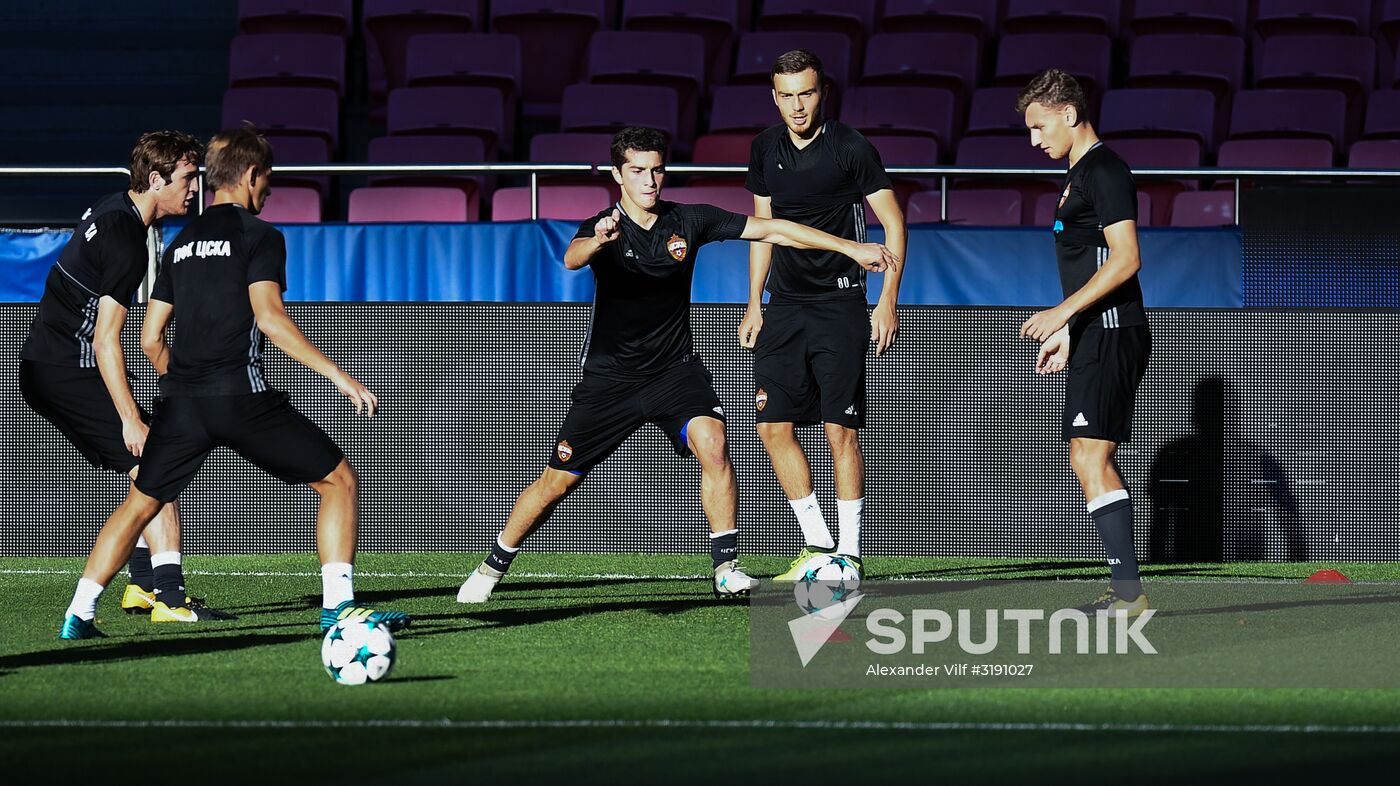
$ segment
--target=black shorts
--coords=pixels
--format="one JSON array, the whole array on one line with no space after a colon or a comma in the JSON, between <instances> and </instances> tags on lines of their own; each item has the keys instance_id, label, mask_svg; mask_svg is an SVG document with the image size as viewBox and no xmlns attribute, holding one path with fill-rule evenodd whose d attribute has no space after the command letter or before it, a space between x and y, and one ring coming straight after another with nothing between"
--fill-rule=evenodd
<instances>
[{"instance_id":1,"label":"black shorts","mask_svg":"<svg viewBox=\"0 0 1400 786\"><path fill-rule=\"evenodd\" d=\"M700 360L696 358L645 380L623 381L586 374L571 393L572 404L560 428L554 451L549 461L549 467L582 475L612 454L628 437L647 423L655 424L666 436L679 456L691 454L686 437L686 427L695 417L709 417L724 421L723 407L713 388L711 374Z\"/></svg>"},{"instance_id":2,"label":"black shorts","mask_svg":"<svg viewBox=\"0 0 1400 786\"><path fill-rule=\"evenodd\" d=\"M54 425L92 466L128 473L141 461L127 449L123 436L121 419L97 369L65 366L21 360L19 372L19 383L22 396L31 409ZM150 414L142 408L141 417L146 424L151 421Z\"/></svg>"},{"instance_id":3,"label":"black shorts","mask_svg":"<svg viewBox=\"0 0 1400 786\"><path fill-rule=\"evenodd\" d=\"M325 433L290 404L287 392L272 390L253 394L201 397L176 396L159 400L135 485L140 491L165 503L175 499L195 477L210 452L217 447L226 446L262 470L291 485L318 481L329 475L345 456Z\"/></svg>"},{"instance_id":4,"label":"black shorts","mask_svg":"<svg viewBox=\"0 0 1400 786\"><path fill-rule=\"evenodd\" d=\"M823 421L856 429L865 425L865 362L871 328L865 300L852 299L822 302L769 304L764 311L764 322L756 342L754 364L756 421L809 425Z\"/></svg>"},{"instance_id":5,"label":"black shorts","mask_svg":"<svg viewBox=\"0 0 1400 786\"><path fill-rule=\"evenodd\" d=\"M1076 438L1094 438L1122 444L1130 441L1136 393L1147 367L1151 352L1151 335L1147 325L1107 329L1094 325L1083 331L1071 344L1063 423L1063 436L1066 441Z\"/></svg>"}]
</instances>

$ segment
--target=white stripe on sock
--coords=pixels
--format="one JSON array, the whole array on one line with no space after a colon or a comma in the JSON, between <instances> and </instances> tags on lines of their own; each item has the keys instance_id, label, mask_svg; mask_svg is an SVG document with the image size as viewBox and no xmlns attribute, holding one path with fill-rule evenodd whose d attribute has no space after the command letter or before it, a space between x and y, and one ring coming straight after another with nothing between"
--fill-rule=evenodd
<instances>
[{"instance_id":1,"label":"white stripe on sock","mask_svg":"<svg viewBox=\"0 0 1400 786\"><path fill-rule=\"evenodd\" d=\"M1128 500L1130 496L1127 489L1120 489L1108 492L1088 502L1087 505L1088 512L1092 513L1101 508L1112 503L1122 500Z\"/></svg>"}]
</instances>

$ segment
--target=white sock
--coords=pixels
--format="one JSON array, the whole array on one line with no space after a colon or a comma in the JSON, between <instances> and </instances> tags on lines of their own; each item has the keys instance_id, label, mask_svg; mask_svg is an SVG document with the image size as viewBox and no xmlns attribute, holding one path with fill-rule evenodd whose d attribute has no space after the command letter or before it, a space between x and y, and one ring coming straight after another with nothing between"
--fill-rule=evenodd
<instances>
[{"instance_id":1,"label":"white sock","mask_svg":"<svg viewBox=\"0 0 1400 786\"><path fill-rule=\"evenodd\" d=\"M825 549L831 549L835 545L833 541L816 496L815 492L801 499L788 500L796 516L804 537L807 544L816 548Z\"/></svg>"},{"instance_id":2,"label":"white sock","mask_svg":"<svg viewBox=\"0 0 1400 786\"><path fill-rule=\"evenodd\" d=\"M326 563L321 566L321 571L323 586L323 608L330 609L336 609L342 602L353 600L354 596L353 583L353 566L348 563Z\"/></svg>"},{"instance_id":3,"label":"white sock","mask_svg":"<svg viewBox=\"0 0 1400 786\"><path fill-rule=\"evenodd\" d=\"M138 536L138 540L136 546L138 548L149 548L148 544L144 537L144 533L143 535Z\"/></svg>"},{"instance_id":4,"label":"white sock","mask_svg":"<svg viewBox=\"0 0 1400 786\"><path fill-rule=\"evenodd\" d=\"M863 511L864 497L852 500L837 499L839 542L836 553L855 557L860 557L860 534Z\"/></svg>"},{"instance_id":5,"label":"white sock","mask_svg":"<svg viewBox=\"0 0 1400 786\"><path fill-rule=\"evenodd\" d=\"M181 565L181 553L176 551L169 551L151 555L152 568L171 565Z\"/></svg>"},{"instance_id":6,"label":"white sock","mask_svg":"<svg viewBox=\"0 0 1400 786\"><path fill-rule=\"evenodd\" d=\"M67 610L67 615L74 615L86 621L94 620L97 602L105 586L84 578L80 578L71 603Z\"/></svg>"}]
</instances>

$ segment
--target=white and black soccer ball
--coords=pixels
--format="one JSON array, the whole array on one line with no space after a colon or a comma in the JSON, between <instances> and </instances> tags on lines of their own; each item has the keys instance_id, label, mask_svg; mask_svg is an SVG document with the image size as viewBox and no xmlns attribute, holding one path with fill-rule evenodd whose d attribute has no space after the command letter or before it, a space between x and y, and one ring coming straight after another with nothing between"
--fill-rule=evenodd
<instances>
[{"instance_id":1,"label":"white and black soccer ball","mask_svg":"<svg viewBox=\"0 0 1400 786\"><path fill-rule=\"evenodd\" d=\"M326 671L337 683L349 685L359 685L382 680L391 672L396 656L396 646L393 636L385 625L362 619L346 619L326 630L321 649L322 661Z\"/></svg>"},{"instance_id":2,"label":"white and black soccer ball","mask_svg":"<svg viewBox=\"0 0 1400 786\"><path fill-rule=\"evenodd\" d=\"M845 601L857 593L860 585L860 572L851 561L839 555L823 555L814 557L806 563L802 576L795 582L794 591L797 604L805 613L814 614Z\"/></svg>"}]
</instances>

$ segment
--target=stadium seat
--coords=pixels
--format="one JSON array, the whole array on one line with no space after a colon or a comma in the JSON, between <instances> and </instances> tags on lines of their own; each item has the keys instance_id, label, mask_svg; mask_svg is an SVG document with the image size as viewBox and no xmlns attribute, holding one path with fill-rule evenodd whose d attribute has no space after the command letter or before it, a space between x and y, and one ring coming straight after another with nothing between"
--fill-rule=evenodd
<instances>
[{"instance_id":1,"label":"stadium seat","mask_svg":"<svg viewBox=\"0 0 1400 786\"><path fill-rule=\"evenodd\" d=\"M229 83L231 87L279 86L286 87L325 87L334 89L338 95L344 95L345 77L345 39L338 36L322 34L261 34L235 36L230 45L229 66Z\"/></svg>"},{"instance_id":2,"label":"stadium seat","mask_svg":"<svg viewBox=\"0 0 1400 786\"><path fill-rule=\"evenodd\" d=\"M461 34L429 34L413 36L407 45L406 79L408 86L476 86L497 88L504 97L506 118L514 118L523 79L522 53L519 39L514 36L490 33L465 33Z\"/></svg>"},{"instance_id":3,"label":"stadium seat","mask_svg":"<svg viewBox=\"0 0 1400 786\"><path fill-rule=\"evenodd\" d=\"M1142 169L1189 169L1201 166L1203 153L1197 140L1183 138L1169 139L1114 139L1109 146L1135 171ZM1171 206L1175 195L1185 190L1193 190L1199 187L1197 180L1168 180L1137 178L1136 183L1139 193L1148 195L1152 201L1152 225L1164 226L1169 224Z\"/></svg>"},{"instance_id":4,"label":"stadium seat","mask_svg":"<svg viewBox=\"0 0 1400 786\"><path fill-rule=\"evenodd\" d=\"M1400 169L1400 140L1394 139L1365 140L1354 143L1348 152L1348 167L1360 169Z\"/></svg>"},{"instance_id":5,"label":"stadium seat","mask_svg":"<svg viewBox=\"0 0 1400 786\"><path fill-rule=\"evenodd\" d=\"M1341 148L1346 136L1346 98L1341 92L1330 90L1244 90L1236 94L1232 109L1229 135L1231 139L1255 137L1322 137L1330 140L1335 150Z\"/></svg>"},{"instance_id":6,"label":"stadium seat","mask_svg":"<svg viewBox=\"0 0 1400 786\"><path fill-rule=\"evenodd\" d=\"M1367 36L1288 35L1271 37L1263 42L1259 64L1255 74L1255 86L1259 88L1320 88L1341 90L1352 100L1362 99L1374 87L1376 70L1375 41Z\"/></svg>"},{"instance_id":7,"label":"stadium seat","mask_svg":"<svg viewBox=\"0 0 1400 786\"><path fill-rule=\"evenodd\" d=\"M865 59L861 86L877 85L935 87L953 90L962 102L978 84L980 64L980 43L976 36L964 33L893 33L872 35Z\"/></svg>"},{"instance_id":8,"label":"stadium seat","mask_svg":"<svg viewBox=\"0 0 1400 786\"><path fill-rule=\"evenodd\" d=\"M757 30L791 32L803 34L820 33L834 33L846 36L851 43L854 60L858 63L863 53L864 41L873 29L876 9L876 0L763 0L757 25Z\"/></svg>"},{"instance_id":9,"label":"stadium seat","mask_svg":"<svg viewBox=\"0 0 1400 786\"><path fill-rule=\"evenodd\" d=\"M1039 196L1035 201L1033 226L1053 226L1055 212L1061 194L1047 193ZM1138 214L1137 226L1142 227L1152 226L1154 216L1152 196L1140 190L1137 195Z\"/></svg>"},{"instance_id":10,"label":"stadium seat","mask_svg":"<svg viewBox=\"0 0 1400 786\"><path fill-rule=\"evenodd\" d=\"M710 133L735 132L755 133L782 122L777 108L774 103L771 85L733 85L716 88L711 107L709 129Z\"/></svg>"},{"instance_id":11,"label":"stadium seat","mask_svg":"<svg viewBox=\"0 0 1400 786\"><path fill-rule=\"evenodd\" d=\"M957 166L969 166L1015 168L1064 168L1066 163L1053 161L1041 150L1031 144L1029 133L1019 136L984 136L964 138L958 145L955 161Z\"/></svg>"},{"instance_id":12,"label":"stadium seat","mask_svg":"<svg viewBox=\"0 0 1400 786\"><path fill-rule=\"evenodd\" d=\"M1184 88L1209 90L1219 99L1244 86L1246 48L1244 38L1233 35L1179 34L1155 34L1139 36L1133 40L1125 85L1129 87L1146 88Z\"/></svg>"},{"instance_id":13,"label":"stadium seat","mask_svg":"<svg viewBox=\"0 0 1400 786\"><path fill-rule=\"evenodd\" d=\"M833 104L839 99L841 90L852 83L852 63L850 42L845 36L834 33L757 32L744 35L739 42L735 67L730 79L731 84L760 85L771 88L771 71L774 60L785 52L800 48L809 50L821 59L826 76L836 89L836 95L829 96ZM837 107L831 106L827 116L833 116Z\"/></svg>"},{"instance_id":14,"label":"stadium seat","mask_svg":"<svg viewBox=\"0 0 1400 786\"><path fill-rule=\"evenodd\" d=\"M739 0L708 0L704 3L696 3L691 0L629 0L623 6L622 25L625 30L690 33L702 37L705 43L706 81L712 84L724 83L728 78L734 42L740 27ZM744 26L749 23L745 17Z\"/></svg>"},{"instance_id":15,"label":"stadium seat","mask_svg":"<svg viewBox=\"0 0 1400 786\"><path fill-rule=\"evenodd\" d=\"M410 136L383 136L371 140L368 149L368 162L372 164L431 164L438 163L461 164L488 162L485 145L480 137L457 135L414 135ZM495 179L487 176L443 173L401 173L371 176L370 181L373 186L410 186L449 187L458 189L467 195L469 221L479 220L481 195L489 191Z\"/></svg>"},{"instance_id":16,"label":"stadium seat","mask_svg":"<svg viewBox=\"0 0 1400 786\"><path fill-rule=\"evenodd\" d=\"M234 87L225 92L222 107L222 128L233 128L245 121L252 122L264 131L285 135L305 135L318 136L326 140L332 150L338 149L339 99L334 89L303 87Z\"/></svg>"},{"instance_id":17,"label":"stadium seat","mask_svg":"<svg viewBox=\"0 0 1400 786\"><path fill-rule=\"evenodd\" d=\"M609 189L602 186L565 185L561 186L542 186L539 190L539 218L579 221L592 217L614 201ZM492 198L492 222L530 220L530 194L527 186L499 189Z\"/></svg>"},{"instance_id":18,"label":"stadium seat","mask_svg":"<svg viewBox=\"0 0 1400 786\"><path fill-rule=\"evenodd\" d=\"M1334 164L1334 147L1328 140L1313 138L1296 138L1292 139L1235 139L1222 144L1217 155L1217 166L1227 169L1278 168L1331 168Z\"/></svg>"},{"instance_id":19,"label":"stadium seat","mask_svg":"<svg viewBox=\"0 0 1400 786\"><path fill-rule=\"evenodd\" d=\"M959 189L950 192L948 202L948 224L975 226L1016 226L1022 224L1022 196L1019 191L1007 189L989 189L967 190ZM906 223L911 224L939 223L940 219L941 199L939 191L923 191L915 194L910 198L906 214Z\"/></svg>"},{"instance_id":20,"label":"stadium seat","mask_svg":"<svg viewBox=\"0 0 1400 786\"><path fill-rule=\"evenodd\" d=\"M393 223L417 222L440 223L468 222L467 195L458 188L446 187L366 187L353 190L349 196L348 221L352 223L386 222Z\"/></svg>"},{"instance_id":21,"label":"stadium seat","mask_svg":"<svg viewBox=\"0 0 1400 786\"><path fill-rule=\"evenodd\" d=\"M1008 0L1000 28L1005 33L1085 33L1117 36L1119 25L1120 0Z\"/></svg>"},{"instance_id":22,"label":"stadium seat","mask_svg":"<svg viewBox=\"0 0 1400 786\"><path fill-rule=\"evenodd\" d=\"M1400 0L1384 0L1374 7L1373 30L1378 37L1386 43L1390 52L1400 53Z\"/></svg>"},{"instance_id":23,"label":"stadium seat","mask_svg":"<svg viewBox=\"0 0 1400 786\"><path fill-rule=\"evenodd\" d=\"M1213 150L1215 97L1207 91L1191 89L1129 89L1109 90L1104 96L1096 128L1105 139L1129 137L1156 137L1160 138L1187 137L1198 141L1203 151Z\"/></svg>"},{"instance_id":24,"label":"stadium seat","mask_svg":"<svg viewBox=\"0 0 1400 786\"><path fill-rule=\"evenodd\" d=\"M998 0L886 0L883 13L880 18L879 29L883 32L911 32L966 33L975 35L982 39L989 37L996 29Z\"/></svg>"},{"instance_id":25,"label":"stadium seat","mask_svg":"<svg viewBox=\"0 0 1400 786\"><path fill-rule=\"evenodd\" d=\"M1389 89L1374 91L1367 102L1365 119L1361 136L1368 139L1381 138L1400 138L1400 90Z\"/></svg>"},{"instance_id":26,"label":"stadium seat","mask_svg":"<svg viewBox=\"0 0 1400 786\"><path fill-rule=\"evenodd\" d=\"M1234 193L1227 191L1188 191L1178 194L1174 200L1171 212L1171 227L1194 227L1229 226L1235 224L1234 201Z\"/></svg>"},{"instance_id":27,"label":"stadium seat","mask_svg":"<svg viewBox=\"0 0 1400 786\"><path fill-rule=\"evenodd\" d=\"M1369 33L1369 24L1371 0L1257 0L1257 9L1252 27L1254 33L1266 40L1276 35L1317 34L1351 35Z\"/></svg>"},{"instance_id":28,"label":"stadium seat","mask_svg":"<svg viewBox=\"0 0 1400 786\"><path fill-rule=\"evenodd\" d=\"M1126 27L1134 35L1168 34L1243 35L1246 31L1246 23L1249 7L1249 0L1136 0L1131 20Z\"/></svg>"},{"instance_id":29,"label":"stadium seat","mask_svg":"<svg viewBox=\"0 0 1400 786\"><path fill-rule=\"evenodd\" d=\"M993 84L1023 87L1032 78L1047 68L1054 67L1068 72L1079 80L1093 109L1098 96L1109 86L1112 42L1107 36L1087 34L1053 34L1027 33L1002 36L998 49Z\"/></svg>"},{"instance_id":30,"label":"stadium seat","mask_svg":"<svg viewBox=\"0 0 1400 786\"><path fill-rule=\"evenodd\" d=\"M887 169L893 167L930 167L939 164L940 148L937 140L929 137L909 136L872 135L869 140L879 153L882 163ZM891 173L890 177L899 203L903 208L913 193L939 187L939 177L924 177L902 176Z\"/></svg>"},{"instance_id":31,"label":"stadium seat","mask_svg":"<svg viewBox=\"0 0 1400 786\"><path fill-rule=\"evenodd\" d=\"M753 195L742 185L713 185L709 186L669 187L662 192L664 199L683 204L708 204L746 216L752 216L754 205Z\"/></svg>"},{"instance_id":32,"label":"stadium seat","mask_svg":"<svg viewBox=\"0 0 1400 786\"><path fill-rule=\"evenodd\" d=\"M281 33L321 34L337 35L343 38L350 36L354 14L354 0L239 0L238 7L239 22L238 27L241 32L256 34Z\"/></svg>"},{"instance_id":33,"label":"stadium seat","mask_svg":"<svg viewBox=\"0 0 1400 786\"><path fill-rule=\"evenodd\" d=\"M962 135L967 136L995 134L1013 134L1028 139L1028 133L1023 115L1016 112L1015 107L1021 87L1007 86L1009 87L986 87L976 90L972 97L966 125Z\"/></svg>"},{"instance_id":34,"label":"stadium seat","mask_svg":"<svg viewBox=\"0 0 1400 786\"><path fill-rule=\"evenodd\" d=\"M681 138L678 126L678 109L676 92L670 88L650 86L579 84L570 86L563 92L562 130L578 132L600 132L614 133L624 127L638 125L657 129L668 135L676 152L688 151L689 145Z\"/></svg>"},{"instance_id":35,"label":"stadium seat","mask_svg":"<svg viewBox=\"0 0 1400 786\"><path fill-rule=\"evenodd\" d=\"M604 27L607 11L605 0L491 0L491 27L494 32L516 35L520 39L522 52L534 55L524 58L523 112L530 117L557 117L560 112L564 88L579 81L583 77L588 42L593 33Z\"/></svg>"},{"instance_id":36,"label":"stadium seat","mask_svg":"<svg viewBox=\"0 0 1400 786\"><path fill-rule=\"evenodd\" d=\"M274 167L279 168L288 165L310 165L325 164L331 162L331 150L326 139L318 136L286 136L270 133L265 135L272 148L274 156ZM279 189L286 187L306 187L315 189L323 196L330 192L330 177L285 173L277 170L273 177L274 188Z\"/></svg>"},{"instance_id":37,"label":"stadium seat","mask_svg":"<svg viewBox=\"0 0 1400 786\"><path fill-rule=\"evenodd\" d=\"M278 185L270 193L258 217L263 220L275 224L304 223L320 223L322 219L321 195L315 188Z\"/></svg>"},{"instance_id":38,"label":"stadium seat","mask_svg":"<svg viewBox=\"0 0 1400 786\"><path fill-rule=\"evenodd\" d=\"M531 139L528 159L533 162L606 164L610 162L610 154L612 134L606 133L551 133L534 135Z\"/></svg>"},{"instance_id":39,"label":"stadium seat","mask_svg":"<svg viewBox=\"0 0 1400 786\"><path fill-rule=\"evenodd\" d=\"M513 132L504 113L504 100L498 89L487 87L434 86L430 87L404 87L392 91L389 97L387 130L390 135L421 134L460 134L480 137L484 144L488 160L495 160L499 150L509 151Z\"/></svg>"},{"instance_id":40,"label":"stadium seat","mask_svg":"<svg viewBox=\"0 0 1400 786\"><path fill-rule=\"evenodd\" d=\"M750 162L751 148L754 134L741 132L704 135L697 139L692 156L692 162L699 164L711 164L746 165ZM691 185L743 185L746 177L742 172L735 174L698 174L688 176L687 182Z\"/></svg>"},{"instance_id":41,"label":"stadium seat","mask_svg":"<svg viewBox=\"0 0 1400 786\"><path fill-rule=\"evenodd\" d=\"M847 91L840 117L841 121L867 134L921 135L935 138L947 148L954 144L954 129L956 114L956 99L951 91L939 88L873 86L852 88Z\"/></svg>"},{"instance_id":42,"label":"stadium seat","mask_svg":"<svg viewBox=\"0 0 1400 786\"><path fill-rule=\"evenodd\" d=\"M418 35L433 33L468 33L478 29L481 2L475 0L364 0L362 15L371 81L382 80L386 90L391 91L407 85L406 64L410 38Z\"/></svg>"},{"instance_id":43,"label":"stadium seat","mask_svg":"<svg viewBox=\"0 0 1400 786\"><path fill-rule=\"evenodd\" d=\"M699 101L705 90L705 61L704 40L699 36L686 33L631 31L600 31L593 36L589 44L587 78L591 83L659 86L676 91L679 129L686 138L693 139L697 123ZM638 58L639 51L647 53L644 60Z\"/></svg>"}]
</instances>

